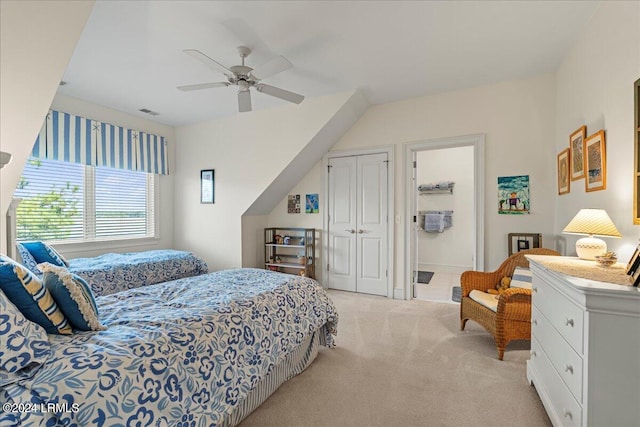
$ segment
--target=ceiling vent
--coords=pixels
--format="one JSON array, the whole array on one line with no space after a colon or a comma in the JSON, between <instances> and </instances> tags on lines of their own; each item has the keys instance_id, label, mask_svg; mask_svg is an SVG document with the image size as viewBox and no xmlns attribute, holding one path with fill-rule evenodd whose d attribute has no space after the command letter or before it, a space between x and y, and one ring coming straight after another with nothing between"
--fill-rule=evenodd
<instances>
[{"instance_id":1,"label":"ceiling vent","mask_svg":"<svg viewBox=\"0 0 640 427\"><path fill-rule=\"evenodd\" d=\"M68 82L64 81L60 81L59 86L63 86L68 84Z\"/></svg>"},{"instance_id":2,"label":"ceiling vent","mask_svg":"<svg viewBox=\"0 0 640 427\"><path fill-rule=\"evenodd\" d=\"M139 111L149 115L156 116L160 114L156 112L148 109L146 108L141 108L143 109L139 109Z\"/></svg>"}]
</instances>

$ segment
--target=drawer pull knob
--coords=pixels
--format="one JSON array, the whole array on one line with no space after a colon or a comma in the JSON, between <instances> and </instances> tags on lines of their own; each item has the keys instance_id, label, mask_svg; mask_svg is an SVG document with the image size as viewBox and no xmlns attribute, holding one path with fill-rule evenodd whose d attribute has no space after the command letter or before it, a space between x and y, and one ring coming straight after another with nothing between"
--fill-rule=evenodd
<instances>
[{"instance_id":1,"label":"drawer pull knob","mask_svg":"<svg viewBox=\"0 0 640 427\"><path fill-rule=\"evenodd\" d=\"M574 320L572 319L566 319L565 321L565 325L568 326L574 327Z\"/></svg>"},{"instance_id":2,"label":"drawer pull knob","mask_svg":"<svg viewBox=\"0 0 640 427\"><path fill-rule=\"evenodd\" d=\"M532 357L536 357L537 355L536 351L531 351L531 353Z\"/></svg>"},{"instance_id":3,"label":"drawer pull knob","mask_svg":"<svg viewBox=\"0 0 640 427\"><path fill-rule=\"evenodd\" d=\"M538 291L538 288L536 287L532 287L532 291L535 293L539 292Z\"/></svg>"},{"instance_id":4,"label":"drawer pull knob","mask_svg":"<svg viewBox=\"0 0 640 427\"><path fill-rule=\"evenodd\" d=\"M563 409L564 413L564 417L567 418L572 419L572 414L570 410Z\"/></svg>"},{"instance_id":5,"label":"drawer pull knob","mask_svg":"<svg viewBox=\"0 0 640 427\"><path fill-rule=\"evenodd\" d=\"M537 319L533 319L532 322L535 326L536 325L538 324Z\"/></svg>"},{"instance_id":6,"label":"drawer pull knob","mask_svg":"<svg viewBox=\"0 0 640 427\"><path fill-rule=\"evenodd\" d=\"M565 372L570 372L572 375L574 372L574 370L572 366L570 365L566 365L565 363L564 368Z\"/></svg>"}]
</instances>

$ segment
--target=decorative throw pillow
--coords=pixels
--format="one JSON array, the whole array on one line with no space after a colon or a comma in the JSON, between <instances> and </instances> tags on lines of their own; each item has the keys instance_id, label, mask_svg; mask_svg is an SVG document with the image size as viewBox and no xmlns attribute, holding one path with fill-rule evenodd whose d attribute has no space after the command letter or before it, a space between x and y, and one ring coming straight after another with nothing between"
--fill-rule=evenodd
<instances>
[{"instance_id":1,"label":"decorative throw pillow","mask_svg":"<svg viewBox=\"0 0 640 427\"><path fill-rule=\"evenodd\" d=\"M21 243L17 243L16 246L18 252L22 260L22 264L26 267L33 273L40 278L42 275L42 273L37 266L37 262L31 254Z\"/></svg>"},{"instance_id":2,"label":"decorative throw pillow","mask_svg":"<svg viewBox=\"0 0 640 427\"><path fill-rule=\"evenodd\" d=\"M28 319L42 326L48 333L57 334L71 334L72 330L65 316L59 309L51 294L47 290L41 280L30 272L27 268L19 264L10 258L0 254L0 288L6 296L22 313Z\"/></svg>"},{"instance_id":3,"label":"decorative throw pillow","mask_svg":"<svg viewBox=\"0 0 640 427\"><path fill-rule=\"evenodd\" d=\"M43 271L43 282L74 329L85 331L94 331L107 329L99 321L97 306L90 287L85 280L63 268L49 263L44 263L37 266Z\"/></svg>"},{"instance_id":4,"label":"decorative throw pillow","mask_svg":"<svg viewBox=\"0 0 640 427\"><path fill-rule=\"evenodd\" d=\"M0 340L1 344L0 349L0 388L22 379L30 378L38 368L50 356L50 346L46 332L41 326L28 320L6 296L1 290L0 293Z\"/></svg>"},{"instance_id":5,"label":"decorative throw pillow","mask_svg":"<svg viewBox=\"0 0 640 427\"><path fill-rule=\"evenodd\" d=\"M513 274L511 282L511 287L518 288L532 289L532 275L531 271L527 268L521 267L516 267Z\"/></svg>"},{"instance_id":6,"label":"decorative throw pillow","mask_svg":"<svg viewBox=\"0 0 640 427\"><path fill-rule=\"evenodd\" d=\"M58 266L65 267L69 266L68 262L54 249L50 246L43 242L39 241L32 242L25 242L21 243L31 254L38 264L47 262Z\"/></svg>"}]
</instances>

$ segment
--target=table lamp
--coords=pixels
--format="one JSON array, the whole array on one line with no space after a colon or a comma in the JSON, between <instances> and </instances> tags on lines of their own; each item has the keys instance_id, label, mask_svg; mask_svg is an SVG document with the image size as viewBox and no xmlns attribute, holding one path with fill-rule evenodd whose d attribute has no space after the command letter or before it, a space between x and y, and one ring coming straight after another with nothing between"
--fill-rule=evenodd
<instances>
[{"instance_id":1,"label":"table lamp","mask_svg":"<svg viewBox=\"0 0 640 427\"><path fill-rule=\"evenodd\" d=\"M576 252L579 258L590 260L595 260L596 255L604 255L607 251L607 246L604 241L593 236L612 237L622 237L605 210L601 209L581 209L577 214L564 229L563 233L569 234L588 235L588 237L581 238L576 243Z\"/></svg>"}]
</instances>

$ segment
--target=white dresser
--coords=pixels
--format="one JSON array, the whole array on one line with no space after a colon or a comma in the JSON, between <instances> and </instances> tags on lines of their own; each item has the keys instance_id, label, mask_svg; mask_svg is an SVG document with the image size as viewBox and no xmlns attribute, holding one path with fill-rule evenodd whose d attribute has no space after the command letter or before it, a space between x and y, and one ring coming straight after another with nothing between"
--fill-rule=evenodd
<instances>
[{"instance_id":1,"label":"white dresser","mask_svg":"<svg viewBox=\"0 0 640 427\"><path fill-rule=\"evenodd\" d=\"M533 275L531 356L527 364L527 378L535 387L554 426L633 427L640 426L640 292L638 288L577 278L560 273L553 266L545 267L549 259L555 259L554 265L569 257L548 257L527 255Z\"/></svg>"}]
</instances>

